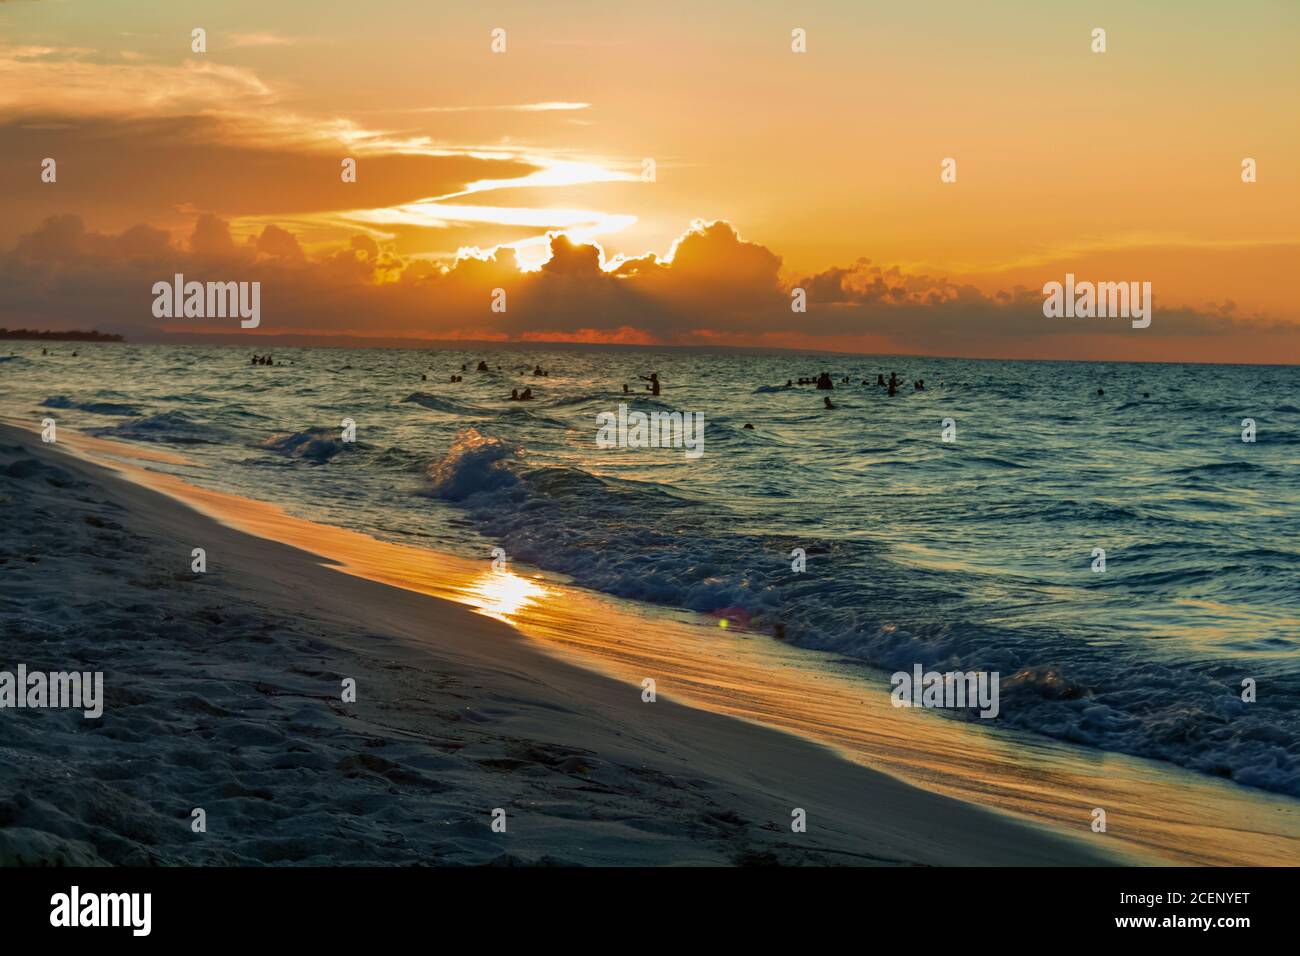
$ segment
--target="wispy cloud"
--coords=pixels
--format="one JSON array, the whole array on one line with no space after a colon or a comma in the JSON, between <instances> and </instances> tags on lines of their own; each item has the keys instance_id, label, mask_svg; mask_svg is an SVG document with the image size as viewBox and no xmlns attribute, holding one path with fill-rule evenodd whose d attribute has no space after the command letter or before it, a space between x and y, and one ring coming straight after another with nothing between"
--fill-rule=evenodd
<instances>
[{"instance_id":1,"label":"wispy cloud","mask_svg":"<svg viewBox=\"0 0 1300 956\"><path fill-rule=\"evenodd\" d=\"M0 47L0 113L107 115L156 115L162 112L202 111L268 100L271 90L252 71L228 65L187 61L179 65L98 62L78 57L87 52L79 48L21 47Z\"/></svg>"},{"instance_id":2,"label":"wispy cloud","mask_svg":"<svg viewBox=\"0 0 1300 956\"><path fill-rule=\"evenodd\" d=\"M252 32L237 32L229 35L230 41L227 45L233 48L248 47L259 47L291 45L301 42L300 38L286 37L267 31L254 31Z\"/></svg>"},{"instance_id":3,"label":"wispy cloud","mask_svg":"<svg viewBox=\"0 0 1300 956\"><path fill-rule=\"evenodd\" d=\"M507 112L564 112L585 110L591 108L591 104L583 102L555 101L544 101L532 103L488 105L461 105L387 109L374 112L387 112L421 114L440 113Z\"/></svg>"}]
</instances>

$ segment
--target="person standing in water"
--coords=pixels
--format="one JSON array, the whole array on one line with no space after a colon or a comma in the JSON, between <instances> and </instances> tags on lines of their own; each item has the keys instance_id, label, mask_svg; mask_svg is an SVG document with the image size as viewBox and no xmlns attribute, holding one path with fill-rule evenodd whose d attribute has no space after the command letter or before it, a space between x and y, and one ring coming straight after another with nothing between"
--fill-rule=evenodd
<instances>
[{"instance_id":1,"label":"person standing in water","mask_svg":"<svg viewBox=\"0 0 1300 956\"><path fill-rule=\"evenodd\" d=\"M896 372L891 372L890 379L888 385L888 393L891 397L896 395L897 391L897 379Z\"/></svg>"},{"instance_id":2,"label":"person standing in water","mask_svg":"<svg viewBox=\"0 0 1300 956\"><path fill-rule=\"evenodd\" d=\"M651 383L646 387L652 391L652 395L656 396L660 396L660 382L656 372L652 372L648 378L645 376L638 376L642 380Z\"/></svg>"}]
</instances>

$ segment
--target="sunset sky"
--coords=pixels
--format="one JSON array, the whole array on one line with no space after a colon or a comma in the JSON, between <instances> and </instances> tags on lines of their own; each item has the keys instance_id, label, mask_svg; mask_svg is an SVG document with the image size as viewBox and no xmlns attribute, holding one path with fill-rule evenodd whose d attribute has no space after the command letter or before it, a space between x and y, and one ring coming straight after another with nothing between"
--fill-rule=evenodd
<instances>
[{"instance_id":1,"label":"sunset sky","mask_svg":"<svg viewBox=\"0 0 1300 956\"><path fill-rule=\"evenodd\" d=\"M188 279L262 282L262 332L719 344L981 356L1300 362L1300 309L1293 285L1300 272L1300 5L1292 1L1117 3L695 3L155 2L0 0L0 325L236 332L230 323L152 318L150 286L180 270ZM1151 281L1156 311L1150 329L1132 330L1125 321L1044 319L1041 287L1070 273L1097 281ZM790 312L791 287L808 290L808 314ZM340 181L342 158L357 159L357 183ZM939 181L944 157L957 160L957 183ZM1090 51L1093 27L1107 30L1107 53ZM508 292L507 313L490 311L492 288ZM1258 183L1241 182L1244 157L1257 160ZM791 52L793 28L807 30L807 53ZM43 158L57 160L57 183L41 182ZM191 52L193 28L206 29L207 53ZM492 29L506 30L506 53L492 53ZM655 181L642 180L643 160L655 161Z\"/></svg>"}]
</instances>

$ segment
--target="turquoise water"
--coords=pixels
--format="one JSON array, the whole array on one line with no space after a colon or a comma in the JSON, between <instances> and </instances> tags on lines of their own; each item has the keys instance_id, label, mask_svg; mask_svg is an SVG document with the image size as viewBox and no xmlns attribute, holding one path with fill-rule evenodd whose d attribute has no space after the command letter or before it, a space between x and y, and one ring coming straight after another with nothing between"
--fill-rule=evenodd
<instances>
[{"instance_id":1,"label":"turquoise water","mask_svg":"<svg viewBox=\"0 0 1300 956\"><path fill-rule=\"evenodd\" d=\"M1247 784L1300 796L1300 370L1290 367L1018 362L622 350L510 349L483 352L293 349L276 351L277 367L250 366L251 349L81 344L0 343L0 409L35 424L43 417L105 437L174 447L204 467L167 466L195 482L278 503L297 515L488 560L491 547L617 597L690 609L834 655L842 667L985 669L1001 673L1001 723L1073 742L1165 760ZM703 455L691 459L679 448L597 448L597 415L624 402L633 410L696 412L705 416ZM826 370L837 385L830 393L783 383ZM896 397L861 381L892 372L903 382ZM652 370L664 381L656 400L636 378ZM339 440L344 418L356 421L356 443ZM1257 442L1242 442L1242 419L1256 421ZM1257 682L1257 702L1241 701L1242 680ZM509 402L512 387L534 390L532 402ZM806 552L806 571L791 570L796 547ZM1095 548L1105 549L1106 571L1093 571ZM957 440L942 441L943 420L951 418Z\"/></svg>"}]
</instances>

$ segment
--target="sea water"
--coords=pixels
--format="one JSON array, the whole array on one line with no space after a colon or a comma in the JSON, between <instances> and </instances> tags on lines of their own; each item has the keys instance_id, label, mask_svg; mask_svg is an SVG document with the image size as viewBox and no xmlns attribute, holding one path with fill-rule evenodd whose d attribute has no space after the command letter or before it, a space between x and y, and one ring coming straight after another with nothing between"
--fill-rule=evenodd
<instances>
[{"instance_id":1,"label":"sea water","mask_svg":"<svg viewBox=\"0 0 1300 956\"><path fill-rule=\"evenodd\" d=\"M838 668L997 672L1001 696L998 723L1083 745L1165 760L1246 784L1300 797L1300 369L1293 367L1006 361L630 349L524 348L466 351L251 348L0 342L0 412L38 428L43 417L98 436L177 449L195 465L157 465L197 483L280 504L292 513L402 542L492 560L492 549L621 599L681 608L738 628L824 652ZM601 421L625 403L633 411L701 416L705 453L693 459L674 448L597 441ZM836 383L833 392L784 383L824 372ZM896 396L873 383L893 371L901 382ZM639 377L653 371L663 384L656 398ZM249 365L252 352L273 354L276 367ZM356 441L344 441L344 418L356 423ZM511 390L526 387L534 400L510 401Z\"/></svg>"}]
</instances>

